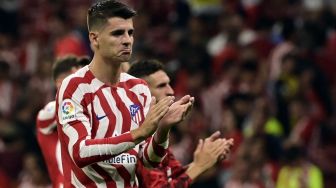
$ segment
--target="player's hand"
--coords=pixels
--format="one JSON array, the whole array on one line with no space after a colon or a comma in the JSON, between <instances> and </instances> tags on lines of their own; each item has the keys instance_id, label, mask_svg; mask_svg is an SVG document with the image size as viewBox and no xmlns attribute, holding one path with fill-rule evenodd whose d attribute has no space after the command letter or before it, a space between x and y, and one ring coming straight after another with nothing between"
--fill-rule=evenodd
<instances>
[{"instance_id":1,"label":"player's hand","mask_svg":"<svg viewBox=\"0 0 336 188\"><path fill-rule=\"evenodd\" d=\"M187 95L175 102L170 106L168 111L164 116L160 122L159 126L163 129L168 130L173 126L179 123L185 119L185 118L189 113L190 112L194 102L194 97L192 97L188 95Z\"/></svg>"},{"instance_id":2,"label":"player's hand","mask_svg":"<svg viewBox=\"0 0 336 188\"><path fill-rule=\"evenodd\" d=\"M214 165L219 159L223 159L226 158L229 153L231 148L233 145L233 139L231 139L219 138L220 133L217 131L209 137L204 140L204 141L201 139L194 153L194 163L198 166L204 171L208 169Z\"/></svg>"},{"instance_id":3,"label":"player's hand","mask_svg":"<svg viewBox=\"0 0 336 188\"><path fill-rule=\"evenodd\" d=\"M140 142L153 134L157 128L158 125L163 116L168 112L169 108L172 104L174 101L174 97L170 96L168 96L157 102L156 101L155 97L152 97L152 101L151 102L149 111L144 121L141 126L137 129L131 131L132 136L133 138L136 142Z\"/></svg>"}]
</instances>

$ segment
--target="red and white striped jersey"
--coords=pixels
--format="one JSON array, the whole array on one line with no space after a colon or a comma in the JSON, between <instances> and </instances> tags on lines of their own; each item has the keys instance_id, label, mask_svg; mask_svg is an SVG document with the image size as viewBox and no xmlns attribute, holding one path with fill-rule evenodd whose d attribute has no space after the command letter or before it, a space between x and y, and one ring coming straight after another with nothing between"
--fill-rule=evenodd
<instances>
[{"instance_id":1,"label":"red and white striped jersey","mask_svg":"<svg viewBox=\"0 0 336 188\"><path fill-rule=\"evenodd\" d=\"M151 167L157 166L165 155L168 144L168 140L162 144L157 144L152 137L136 146L131 136L130 131L139 127L142 123L149 109L151 96L149 89L145 81L131 76L125 73L121 73L120 78L120 82L115 86L108 85L95 78L87 65L74 74L64 79L57 95L56 103L58 111L57 112L58 130L61 143L63 168L65 183L65 187L137 187L137 182L135 176L135 169L137 160L141 160L146 166Z\"/></svg>"},{"instance_id":2,"label":"red and white striped jersey","mask_svg":"<svg viewBox=\"0 0 336 188\"><path fill-rule=\"evenodd\" d=\"M62 165L61 158L61 151L60 144L56 127L56 102L52 101L47 104L44 108L40 110L37 116L36 122L37 134L37 139L43 155L53 187L58 188L62 187L63 181Z\"/></svg>"}]
</instances>

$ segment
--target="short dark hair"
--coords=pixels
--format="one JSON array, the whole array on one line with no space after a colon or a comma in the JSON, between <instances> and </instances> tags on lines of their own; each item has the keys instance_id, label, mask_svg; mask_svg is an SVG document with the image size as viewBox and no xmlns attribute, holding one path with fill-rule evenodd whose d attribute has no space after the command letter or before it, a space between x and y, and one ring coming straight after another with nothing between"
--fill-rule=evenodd
<instances>
[{"instance_id":1,"label":"short dark hair","mask_svg":"<svg viewBox=\"0 0 336 188\"><path fill-rule=\"evenodd\" d=\"M91 6L88 10L87 16L87 20L88 30L90 31L94 29L98 28L102 26L106 23L109 18L114 17L122 17L120 18L128 19L136 15L136 11L131 8L125 4L115 0L102 0L104 1L99 1Z\"/></svg>"},{"instance_id":2,"label":"short dark hair","mask_svg":"<svg viewBox=\"0 0 336 188\"><path fill-rule=\"evenodd\" d=\"M141 78L148 76L160 70L161 70L165 71L164 66L161 62L155 59L148 59L143 60L140 60L132 63L130 69L128 70L128 74L129 74L136 77Z\"/></svg>"},{"instance_id":3,"label":"short dark hair","mask_svg":"<svg viewBox=\"0 0 336 188\"><path fill-rule=\"evenodd\" d=\"M53 79L56 80L60 74L68 72L74 67L82 67L89 64L90 62L89 58L85 56L81 57L78 57L71 55L57 59L54 63L52 69Z\"/></svg>"}]
</instances>

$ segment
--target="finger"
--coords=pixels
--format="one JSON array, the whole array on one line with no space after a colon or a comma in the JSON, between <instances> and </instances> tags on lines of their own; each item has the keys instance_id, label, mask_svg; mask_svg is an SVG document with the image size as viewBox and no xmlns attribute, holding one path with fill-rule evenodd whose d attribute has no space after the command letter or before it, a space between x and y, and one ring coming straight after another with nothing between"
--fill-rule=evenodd
<instances>
[{"instance_id":1,"label":"finger","mask_svg":"<svg viewBox=\"0 0 336 188\"><path fill-rule=\"evenodd\" d=\"M209 141L214 141L219 138L220 134L221 134L220 131L215 131L217 132L214 132L211 136L207 138Z\"/></svg>"},{"instance_id":2,"label":"finger","mask_svg":"<svg viewBox=\"0 0 336 188\"><path fill-rule=\"evenodd\" d=\"M193 107L194 101L194 100L190 101L189 100L190 106L188 106L187 113L189 113Z\"/></svg>"},{"instance_id":3,"label":"finger","mask_svg":"<svg viewBox=\"0 0 336 188\"><path fill-rule=\"evenodd\" d=\"M190 97L190 100L189 100L193 105L195 101L195 98L194 97Z\"/></svg>"},{"instance_id":4,"label":"finger","mask_svg":"<svg viewBox=\"0 0 336 188\"><path fill-rule=\"evenodd\" d=\"M181 105L181 104L185 104L189 102L191 97L189 96L191 95L186 95L184 96L176 102Z\"/></svg>"},{"instance_id":5,"label":"finger","mask_svg":"<svg viewBox=\"0 0 336 188\"><path fill-rule=\"evenodd\" d=\"M234 144L234 140L231 138L228 140L226 140L226 144L229 145L230 150Z\"/></svg>"},{"instance_id":6,"label":"finger","mask_svg":"<svg viewBox=\"0 0 336 188\"><path fill-rule=\"evenodd\" d=\"M163 104L168 104L169 106L174 103L175 97L173 96L168 96L159 101L160 102Z\"/></svg>"},{"instance_id":7,"label":"finger","mask_svg":"<svg viewBox=\"0 0 336 188\"><path fill-rule=\"evenodd\" d=\"M225 151L228 147L229 146L225 145L225 140L221 139L217 139L214 143L214 154L219 155L225 153Z\"/></svg>"},{"instance_id":8,"label":"finger","mask_svg":"<svg viewBox=\"0 0 336 188\"><path fill-rule=\"evenodd\" d=\"M220 154L217 159L217 162L221 162L227 158L225 154Z\"/></svg>"},{"instance_id":9,"label":"finger","mask_svg":"<svg viewBox=\"0 0 336 188\"><path fill-rule=\"evenodd\" d=\"M158 122L164 117L167 112L168 112L169 108L168 106L162 106L162 107L158 109L155 113L151 114L152 115L152 119L156 122Z\"/></svg>"},{"instance_id":10,"label":"finger","mask_svg":"<svg viewBox=\"0 0 336 188\"><path fill-rule=\"evenodd\" d=\"M153 116L154 119L162 118L161 116L167 112L169 108L170 103L172 102L171 97L166 97L168 98L165 98L157 102L152 108L150 114L147 114L147 118ZM157 117L159 118L156 118Z\"/></svg>"},{"instance_id":11,"label":"finger","mask_svg":"<svg viewBox=\"0 0 336 188\"><path fill-rule=\"evenodd\" d=\"M170 96L169 96L167 97L166 97L162 99L159 101L158 102L156 105L156 110L161 111L163 107L164 108L168 107L173 103L174 97Z\"/></svg>"},{"instance_id":12,"label":"finger","mask_svg":"<svg viewBox=\"0 0 336 188\"><path fill-rule=\"evenodd\" d=\"M188 102L188 103L181 105L183 110L183 117L187 116L190 112L192 107L192 106L191 102Z\"/></svg>"}]
</instances>

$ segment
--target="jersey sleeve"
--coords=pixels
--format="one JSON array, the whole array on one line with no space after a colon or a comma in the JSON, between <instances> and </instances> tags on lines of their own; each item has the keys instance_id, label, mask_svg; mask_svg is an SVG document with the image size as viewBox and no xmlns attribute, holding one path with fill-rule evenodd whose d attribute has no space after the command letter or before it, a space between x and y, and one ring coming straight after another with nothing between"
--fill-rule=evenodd
<instances>
[{"instance_id":1,"label":"jersey sleeve","mask_svg":"<svg viewBox=\"0 0 336 188\"><path fill-rule=\"evenodd\" d=\"M178 162L172 154L169 151L166 157L162 163L159 168L151 169L147 169L142 166L142 164L138 164L137 169L137 177L139 177L140 187L157 188L178 188L176 187L186 188L190 186L192 181L189 176L185 173L186 169L186 168L181 165L179 161Z\"/></svg>"},{"instance_id":2,"label":"jersey sleeve","mask_svg":"<svg viewBox=\"0 0 336 188\"><path fill-rule=\"evenodd\" d=\"M90 104L84 100L84 95L89 93L83 85L76 83L63 83L65 82L69 82L69 80L64 80L58 92L57 97L57 120L59 125L59 129L61 133L60 140L62 144L66 147L71 158L77 166L81 168L94 163L106 160L135 147L135 144L131 135L129 132L122 134L118 136L98 139L93 139L91 134L92 126L92 121L89 108Z\"/></svg>"},{"instance_id":3,"label":"jersey sleeve","mask_svg":"<svg viewBox=\"0 0 336 188\"><path fill-rule=\"evenodd\" d=\"M48 135L56 131L56 118L55 114L56 109L56 105L55 101L51 101L53 102L49 102L43 109L42 108L39 112L36 119L36 127L38 132L44 135Z\"/></svg>"}]
</instances>

